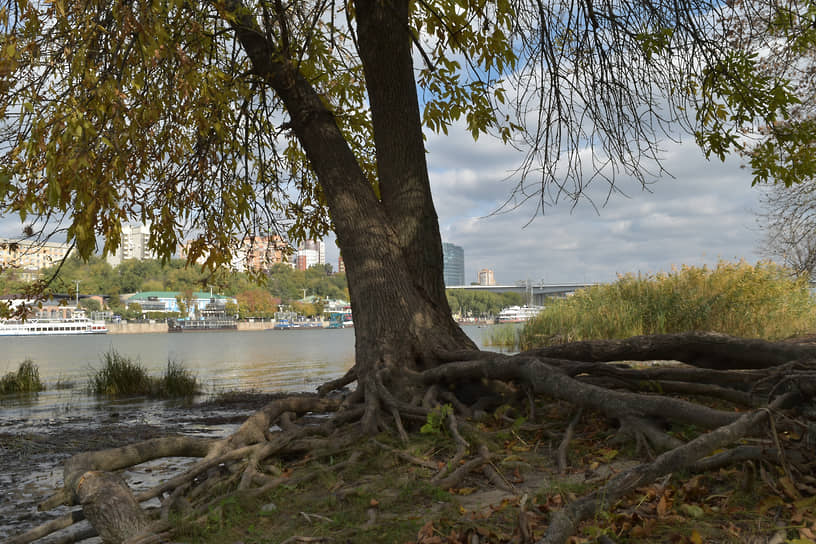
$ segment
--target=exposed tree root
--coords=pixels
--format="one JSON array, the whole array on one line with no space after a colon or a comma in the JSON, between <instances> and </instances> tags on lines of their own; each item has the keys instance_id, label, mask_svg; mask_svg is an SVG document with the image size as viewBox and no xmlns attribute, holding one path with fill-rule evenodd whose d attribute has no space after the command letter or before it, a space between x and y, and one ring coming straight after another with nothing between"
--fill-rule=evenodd
<instances>
[{"instance_id":1,"label":"exposed tree root","mask_svg":"<svg viewBox=\"0 0 816 544\"><path fill-rule=\"evenodd\" d=\"M45 503L50 509L58 504L81 505L81 509L6 541L11 544L32 542L86 518L106 542L158 542L173 532L170 517L196 521L216 507L220 498L239 492L252 496L314 477L320 473L297 475L299 460L328 459L367 440L424 471L435 473L429 480L444 489L460 487L467 478L482 478L496 488L515 494L519 490L494 466L488 436L469 421L489 409L519 428L548 429L539 402L555 400L573 406L573 417L563 434L557 457L559 471L567 471L566 452L581 414L596 414L618 428L619 435L640 445L646 461L636 467L613 476L597 490L569 504L553 515L541 543L563 543L578 530L580 522L635 489L678 470L707 471L738 463L754 462L773 485L765 466L774 466L787 482L779 491L790 494L816 492L811 472L816 468L814 409L816 390L816 349L810 346L737 339L715 334L689 334L634 338L618 342L585 342L553 347L513 356L472 352L443 354L446 362L417 373L388 363L362 373L355 370L319 389L323 396L302 394L274 400L250 416L236 433L221 440L162 438L114 449L78 454L64 463L64 487ZM147 491L134 495L116 471L166 456L199 458L181 473ZM432 431L447 436L452 448L422 457L372 438L387 431L405 448L423 423ZM658 360L680 361L687 366L632 368L613 361ZM522 541L531 541L529 503L521 502L518 530ZM708 431L688 439L666 431L675 424ZM357 390L336 396L331 392L360 378ZM148 511L139 504L158 496L162 507ZM293 537L295 542L321 541L305 537ZM378 523L375 509L370 523Z\"/></svg>"}]
</instances>

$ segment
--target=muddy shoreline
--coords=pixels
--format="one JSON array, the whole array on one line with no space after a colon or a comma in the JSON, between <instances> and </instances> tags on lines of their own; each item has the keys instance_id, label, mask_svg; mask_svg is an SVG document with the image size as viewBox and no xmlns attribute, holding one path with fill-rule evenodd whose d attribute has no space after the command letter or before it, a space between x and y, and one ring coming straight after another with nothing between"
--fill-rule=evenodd
<instances>
[{"instance_id":1,"label":"muddy shoreline","mask_svg":"<svg viewBox=\"0 0 816 544\"><path fill-rule=\"evenodd\" d=\"M68 417L58 421L42 420L0 427L0 542L68 512L66 507L46 512L39 512L36 506L62 485L62 464L69 457L78 453L116 447L154 438L178 435L211 437L216 438L227 435L239 426L247 416L276 396L266 394L242 394L185 405L162 403L142 403ZM193 459L176 458L153 463L148 463L127 471L123 475L134 490L147 489L168 476L184 469Z\"/></svg>"}]
</instances>

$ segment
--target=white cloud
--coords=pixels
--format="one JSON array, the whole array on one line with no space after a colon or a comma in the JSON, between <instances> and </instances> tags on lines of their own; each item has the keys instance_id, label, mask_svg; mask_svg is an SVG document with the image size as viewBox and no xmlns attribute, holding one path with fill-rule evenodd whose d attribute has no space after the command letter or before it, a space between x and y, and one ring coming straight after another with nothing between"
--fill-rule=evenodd
<instances>
[{"instance_id":1,"label":"white cloud","mask_svg":"<svg viewBox=\"0 0 816 544\"><path fill-rule=\"evenodd\" d=\"M760 234L755 227L754 210L758 207L759 189L751 187L750 171L742 168L735 158L724 163L706 160L693 142L666 146L664 165L673 177L667 176L644 189L633 179L618 178L617 182L625 195L613 194L604 207L607 187L600 185L590 189L589 195L599 207L597 212L588 201L580 201L573 208L568 201L544 210L530 222L538 203L535 199L511 212L491 215L508 195L513 186L506 178L518 161L519 155L495 142L473 142L466 133L452 130L447 138L432 136L428 141L432 186L444 240L460 245L465 249L466 281L475 281L479 268L493 268L497 281L507 283L525 279L552 281L613 281L618 273L651 273L669 270L673 264L714 264L720 259L757 261Z\"/></svg>"}]
</instances>

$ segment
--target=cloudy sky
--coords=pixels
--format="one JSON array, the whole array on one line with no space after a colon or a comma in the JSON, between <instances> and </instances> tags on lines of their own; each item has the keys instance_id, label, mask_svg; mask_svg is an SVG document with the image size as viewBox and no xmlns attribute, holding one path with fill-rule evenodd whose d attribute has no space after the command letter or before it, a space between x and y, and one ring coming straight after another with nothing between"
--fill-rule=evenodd
<instances>
[{"instance_id":1,"label":"cloudy sky","mask_svg":"<svg viewBox=\"0 0 816 544\"><path fill-rule=\"evenodd\" d=\"M741 168L738 157L722 163L717 159L708 162L692 139L677 145L667 145L664 165L674 177L665 177L644 191L636 180L619 178L619 186L627 195L616 194L601 208L607 191L599 184L593 198L600 205L597 211L586 201L573 208L569 201L549 208L529 222L535 211L531 206L500 214L493 214L514 186L506 179L510 170L518 164L519 157L495 141L481 139L476 143L465 133L448 136L430 136L428 142L432 186L444 241L462 246L465 252L466 282L476 281L479 268L493 269L497 283L511 283L521 280L556 282L613 281L618 273L652 273L671 270L672 265L715 265L719 259L758 261L761 236L756 221L760 191L751 187L751 170Z\"/></svg>"},{"instance_id":2,"label":"cloudy sky","mask_svg":"<svg viewBox=\"0 0 816 544\"><path fill-rule=\"evenodd\" d=\"M534 217L534 209L528 206L504 213L493 214L509 194L514 185L507 177L521 157L497 141L484 137L475 143L467 132L451 130L450 135L429 135L427 143L432 184L443 240L462 246L465 252L466 284L476 280L479 268L493 269L497 283L512 283L525 280L549 282L612 282L618 273L652 273L671 270L672 265L714 265L719 259L758 261L761 236L755 221L760 189L752 188L750 170L740 168L739 158L732 158L727 162L707 161L691 139L680 145L667 146L665 165L675 178L666 177L643 191L635 180L619 179L619 186L627 195L615 195L597 211L586 201L572 207L570 202L564 202ZM7 218L0 221L0 237L18 237L21 230L18 221ZM327 260L336 267L338 251L331 239L327 245ZM595 202L603 203L605 191L599 184Z\"/></svg>"}]
</instances>

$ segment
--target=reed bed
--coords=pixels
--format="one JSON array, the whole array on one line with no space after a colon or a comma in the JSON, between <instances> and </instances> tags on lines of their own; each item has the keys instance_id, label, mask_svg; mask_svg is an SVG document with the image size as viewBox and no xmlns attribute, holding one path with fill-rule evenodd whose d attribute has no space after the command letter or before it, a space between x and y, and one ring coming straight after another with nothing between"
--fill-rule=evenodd
<instances>
[{"instance_id":1,"label":"reed bed","mask_svg":"<svg viewBox=\"0 0 816 544\"><path fill-rule=\"evenodd\" d=\"M0 379L0 394L31 393L42 391L46 389L45 385L40 379L38 366L30 359L25 359L19 366L17 371L8 373Z\"/></svg>"},{"instance_id":2,"label":"reed bed","mask_svg":"<svg viewBox=\"0 0 816 544\"><path fill-rule=\"evenodd\" d=\"M197 393L199 389L197 379L190 371L177 362L170 360L162 376L157 378L149 376L148 372L140 363L120 354L114 350L110 350L102 356L102 366L98 369L92 369L93 373L89 379L89 389L92 394L111 396L146 396L163 398L180 397L188 397Z\"/></svg>"},{"instance_id":3,"label":"reed bed","mask_svg":"<svg viewBox=\"0 0 816 544\"><path fill-rule=\"evenodd\" d=\"M670 272L644 276L622 275L614 283L595 286L576 292L574 296L552 302L543 312L527 323L519 336L518 347L523 349L581 340L624 338L637 335L703 331L719 332L739 337L777 340L816 331L816 306L806 277L792 277L790 271L767 261L751 265L745 262L733 263L721 261L715 268L683 266Z\"/></svg>"}]
</instances>

